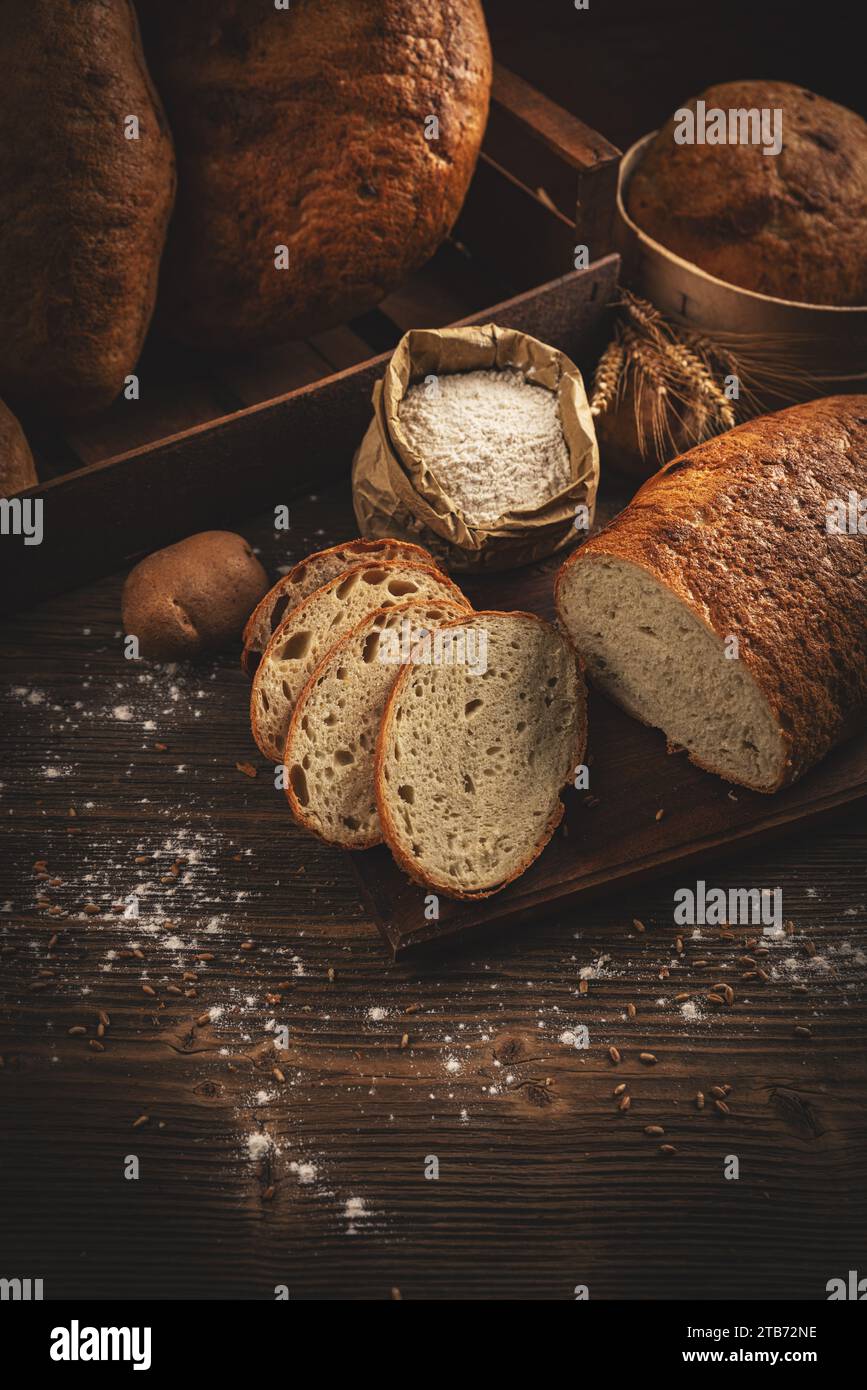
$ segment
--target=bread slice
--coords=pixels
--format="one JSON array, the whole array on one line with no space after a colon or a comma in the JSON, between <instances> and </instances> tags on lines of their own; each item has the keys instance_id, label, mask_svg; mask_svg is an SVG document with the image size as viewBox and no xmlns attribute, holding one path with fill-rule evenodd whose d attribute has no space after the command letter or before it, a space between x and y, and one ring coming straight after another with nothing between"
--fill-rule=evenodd
<instances>
[{"instance_id":1,"label":"bread slice","mask_svg":"<svg viewBox=\"0 0 867 1390\"><path fill-rule=\"evenodd\" d=\"M439 662L407 664L398 676L386 705L376 749L376 797L383 835L399 864L417 881L453 898L481 898L500 890L526 870L547 843L564 813L559 793L583 759L586 740L586 695L574 648L552 625L530 613L480 612L446 623L435 633L434 643L455 642L449 661L443 644Z\"/></svg>"},{"instance_id":2,"label":"bread slice","mask_svg":"<svg viewBox=\"0 0 867 1390\"><path fill-rule=\"evenodd\" d=\"M251 722L254 739L264 755L276 762L282 760L292 710L306 682L328 649L371 611L413 599L447 598L468 609L469 605L459 589L447 577L433 567L396 561L388 563L370 563L349 569L315 591L289 613L270 638L254 677L251 695Z\"/></svg>"},{"instance_id":3,"label":"bread slice","mask_svg":"<svg viewBox=\"0 0 867 1390\"><path fill-rule=\"evenodd\" d=\"M247 674L252 677L268 642L282 619L305 598L347 569L367 561L386 562L399 559L440 568L430 553L423 547L395 539L369 540L356 539L312 554L297 564L272 587L253 611L244 629L241 663Z\"/></svg>"},{"instance_id":4,"label":"bread slice","mask_svg":"<svg viewBox=\"0 0 867 1390\"><path fill-rule=\"evenodd\" d=\"M451 600L399 603L371 613L328 651L306 684L296 704L289 727L284 756L287 773L287 796L296 820L325 841L360 850L382 842L374 788L374 761L376 741L386 700L406 655L428 631L467 612Z\"/></svg>"}]
</instances>

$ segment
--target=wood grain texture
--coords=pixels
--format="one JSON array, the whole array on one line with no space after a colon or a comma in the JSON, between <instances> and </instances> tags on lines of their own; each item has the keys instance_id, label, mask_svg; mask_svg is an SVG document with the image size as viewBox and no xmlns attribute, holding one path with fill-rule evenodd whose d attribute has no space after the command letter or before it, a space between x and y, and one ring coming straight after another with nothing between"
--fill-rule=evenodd
<instances>
[{"instance_id":1,"label":"wood grain texture","mask_svg":"<svg viewBox=\"0 0 867 1390\"><path fill-rule=\"evenodd\" d=\"M360 901L344 856L298 833L248 735L245 682L232 653L199 669L143 670L120 655L118 574L6 624L2 719L5 849L0 866L0 924L3 1273L46 1278L46 1296L266 1298L283 1282L297 1298L444 1298L567 1298L584 1282L594 1297L824 1298L827 1279L864 1265L867 817L856 807L827 827L707 869L719 886L781 886L792 935L768 948L769 981L741 981L743 944L709 929L678 953L671 900L682 874L503 930L451 950L393 964ZM249 530L270 568L353 534L349 487L297 502L288 554L265 520ZM710 985L724 978L736 992L731 1008L704 1003ZM247 1139L261 1129L281 1151L250 1159ZM728 1116L712 1108L712 1086L731 1085ZM92 1049L99 1008L111 1016L102 1052ZM288 1026L289 1051L274 1053L272 1018ZM137 1183L121 1177L128 1154L142 1161ZM612 1090L625 1081L632 1107L621 1113ZM726 1154L740 1158L740 1179L723 1178ZM139 919L111 911L140 895ZM424 1180L425 1157L439 1158L439 1180ZM586 1050L567 1040L580 1024L590 1031ZM225 1012L197 1027L212 1006Z\"/></svg>"}]
</instances>

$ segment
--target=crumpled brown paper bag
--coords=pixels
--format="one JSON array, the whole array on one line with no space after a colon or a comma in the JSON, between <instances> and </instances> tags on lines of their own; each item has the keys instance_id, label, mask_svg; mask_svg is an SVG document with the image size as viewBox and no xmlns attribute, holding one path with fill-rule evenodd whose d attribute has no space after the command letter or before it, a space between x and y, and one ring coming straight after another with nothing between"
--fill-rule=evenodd
<instances>
[{"instance_id":1,"label":"crumpled brown paper bag","mask_svg":"<svg viewBox=\"0 0 867 1390\"><path fill-rule=\"evenodd\" d=\"M395 537L423 544L452 571L507 569L534 562L587 534L575 526L578 507L587 507L587 526L592 525L599 474L599 454L592 418L580 371L565 354L524 333L492 324L477 327L411 330L399 341L382 380L376 383L373 394L374 417L354 457L352 475L354 509L361 535L367 538ZM520 369L529 379L558 393L561 422L572 465L571 486L535 507L509 513L482 527L469 523L408 444L399 423L398 408L409 386L431 375L510 367Z\"/></svg>"}]
</instances>

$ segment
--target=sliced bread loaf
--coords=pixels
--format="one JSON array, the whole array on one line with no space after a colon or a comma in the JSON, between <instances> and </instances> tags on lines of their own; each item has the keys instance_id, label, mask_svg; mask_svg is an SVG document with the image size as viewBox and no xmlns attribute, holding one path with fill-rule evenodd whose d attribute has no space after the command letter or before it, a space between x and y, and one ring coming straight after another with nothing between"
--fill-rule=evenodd
<instances>
[{"instance_id":1,"label":"sliced bread loaf","mask_svg":"<svg viewBox=\"0 0 867 1390\"><path fill-rule=\"evenodd\" d=\"M251 678L267 644L282 619L307 596L347 569L366 561L384 562L401 559L440 568L429 552L420 546L394 539L370 540L357 539L312 554L297 564L272 587L253 611L244 629L241 665Z\"/></svg>"},{"instance_id":2,"label":"sliced bread loaf","mask_svg":"<svg viewBox=\"0 0 867 1390\"><path fill-rule=\"evenodd\" d=\"M554 627L532 613L480 612L444 624L433 637L441 646L440 661L404 666L387 701L376 749L376 797L383 835L399 864L417 881L454 898L478 898L498 891L525 871L548 841L564 813L559 793L583 758L586 739L586 696L573 647Z\"/></svg>"},{"instance_id":3,"label":"sliced bread loaf","mask_svg":"<svg viewBox=\"0 0 867 1390\"><path fill-rule=\"evenodd\" d=\"M254 677L251 695L251 722L254 739L265 757L281 762L293 707L309 677L329 648L371 611L413 599L445 598L470 608L460 591L444 574L429 566L396 561L388 563L359 565L342 573L306 598L287 615L270 638Z\"/></svg>"},{"instance_id":4,"label":"sliced bread loaf","mask_svg":"<svg viewBox=\"0 0 867 1390\"><path fill-rule=\"evenodd\" d=\"M374 760L376 741L386 700L404 659L426 632L467 612L447 599L430 602L401 603L374 611L329 650L310 677L294 708L283 757L287 770L287 797L297 821L327 841L348 848L366 848L382 841L374 789Z\"/></svg>"},{"instance_id":5,"label":"sliced bread loaf","mask_svg":"<svg viewBox=\"0 0 867 1390\"><path fill-rule=\"evenodd\" d=\"M660 729L698 765L758 791L770 793L795 780L835 744L867 722L867 538L856 526L837 526L833 520L867 492L867 396L828 397L754 420L692 449L651 478L610 525L575 552L562 567L556 585L557 609L593 679L631 714Z\"/></svg>"}]
</instances>

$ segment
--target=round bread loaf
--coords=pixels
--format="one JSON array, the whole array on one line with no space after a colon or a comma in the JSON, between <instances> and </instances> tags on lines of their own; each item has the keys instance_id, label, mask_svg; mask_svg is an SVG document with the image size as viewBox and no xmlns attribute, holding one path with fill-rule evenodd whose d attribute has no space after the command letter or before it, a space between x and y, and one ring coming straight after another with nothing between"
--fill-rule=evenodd
<instances>
[{"instance_id":1,"label":"round bread loaf","mask_svg":"<svg viewBox=\"0 0 867 1390\"><path fill-rule=\"evenodd\" d=\"M480 0L296 0L284 10L269 4L241 6L237 0L148 0L141 13L147 56L169 113L179 164L179 197L159 280L161 323L174 337L193 346L240 349L320 330L366 310L432 254L455 222L472 176L486 120L491 76L491 56Z\"/></svg>"},{"instance_id":2,"label":"round bread loaf","mask_svg":"<svg viewBox=\"0 0 867 1390\"><path fill-rule=\"evenodd\" d=\"M765 154L761 144L675 143L676 113L650 143L628 186L627 211L640 228L668 249L727 283L787 300L835 306L867 305L867 123L853 112L798 86L780 82L744 81L715 85L685 104L693 113L700 99L711 109L782 111L782 148L779 154Z\"/></svg>"},{"instance_id":3,"label":"round bread loaf","mask_svg":"<svg viewBox=\"0 0 867 1390\"><path fill-rule=\"evenodd\" d=\"M37 483L38 479L33 458L24 433L17 419L0 400L0 497L8 497Z\"/></svg>"},{"instance_id":4,"label":"round bread loaf","mask_svg":"<svg viewBox=\"0 0 867 1390\"><path fill-rule=\"evenodd\" d=\"M238 534L221 531L208 531L196 534L146 557L130 572L124 586L122 604L124 633L138 637L140 657L154 660L178 660L192 658L237 639L251 611L268 588L267 575L246 540Z\"/></svg>"}]
</instances>

